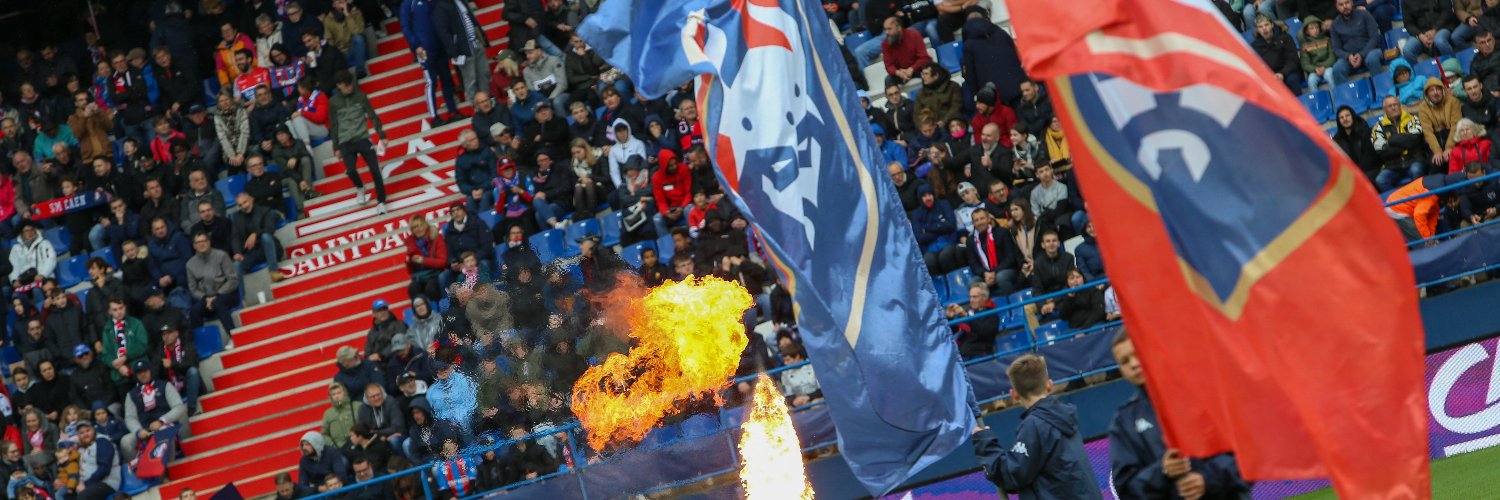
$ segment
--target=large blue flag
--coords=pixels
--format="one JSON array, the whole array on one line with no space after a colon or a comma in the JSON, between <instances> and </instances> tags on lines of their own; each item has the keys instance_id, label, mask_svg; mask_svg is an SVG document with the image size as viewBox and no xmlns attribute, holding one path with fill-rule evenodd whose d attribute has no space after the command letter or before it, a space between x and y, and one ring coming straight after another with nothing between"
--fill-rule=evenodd
<instances>
[{"instance_id":1,"label":"large blue flag","mask_svg":"<svg viewBox=\"0 0 1500 500\"><path fill-rule=\"evenodd\" d=\"M749 218L785 285L795 298L800 328L838 431L841 455L872 494L879 496L964 443L974 420L968 383L910 226L888 174L821 5L811 0L606 0L578 31L605 59L632 77L643 95L656 97L697 77L696 96L706 144L728 195Z\"/></svg>"}]
</instances>

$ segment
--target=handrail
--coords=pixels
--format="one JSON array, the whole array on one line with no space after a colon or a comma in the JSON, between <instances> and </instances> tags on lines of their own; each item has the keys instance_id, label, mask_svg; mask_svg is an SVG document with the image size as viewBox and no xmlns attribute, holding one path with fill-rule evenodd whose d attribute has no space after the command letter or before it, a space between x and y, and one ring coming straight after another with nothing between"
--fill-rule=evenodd
<instances>
[{"instance_id":1,"label":"handrail","mask_svg":"<svg viewBox=\"0 0 1500 500\"><path fill-rule=\"evenodd\" d=\"M950 320L947 325L953 326L980 318L1023 307L1032 304L1048 300L1092 287L1109 283L1107 278L1103 278L1075 287L1062 290L1038 296L1016 303L1009 303L962 318Z\"/></svg>"},{"instance_id":2,"label":"handrail","mask_svg":"<svg viewBox=\"0 0 1500 500\"><path fill-rule=\"evenodd\" d=\"M1500 172L1496 172L1472 179L1449 185L1420 194L1385 203L1384 207L1389 207L1414 200L1430 196L1434 196L1488 180L1500 178Z\"/></svg>"},{"instance_id":3,"label":"handrail","mask_svg":"<svg viewBox=\"0 0 1500 500\"><path fill-rule=\"evenodd\" d=\"M1500 222L1500 218L1495 220L1487 221L1480 224L1449 231L1413 241L1407 244L1408 248L1412 248L1433 241L1441 240L1462 233L1471 232Z\"/></svg>"}]
</instances>

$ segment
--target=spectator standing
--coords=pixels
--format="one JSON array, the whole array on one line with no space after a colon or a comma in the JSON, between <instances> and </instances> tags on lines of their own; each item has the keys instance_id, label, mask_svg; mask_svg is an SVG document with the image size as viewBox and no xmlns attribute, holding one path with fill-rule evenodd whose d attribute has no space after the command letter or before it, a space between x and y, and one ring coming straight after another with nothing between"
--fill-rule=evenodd
<instances>
[{"instance_id":1,"label":"spectator standing","mask_svg":"<svg viewBox=\"0 0 1500 500\"><path fill-rule=\"evenodd\" d=\"M1098 499L1102 497L1095 480L1079 427L1076 406L1051 397L1053 386L1048 374L1045 359L1034 354L1026 354L1012 362L1005 372L1012 386L1011 394L1025 408L1018 426L1015 445L1007 450L1001 447L999 440L983 422L974 432L973 441L986 477L1007 493L1019 493L1022 498L1051 498Z\"/></svg>"},{"instance_id":2,"label":"spectator standing","mask_svg":"<svg viewBox=\"0 0 1500 500\"><path fill-rule=\"evenodd\" d=\"M137 445L148 442L154 433L168 426L181 426L178 432L180 438L186 438L188 433L187 425L189 413L174 385L155 379L149 361L140 360L133 363L132 369L137 386L131 389L126 399L124 423L130 431L121 440L121 446L125 459L131 459L138 453Z\"/></svg>"},{"instance_id":3,"label":"spectator standing","mask_svg":"<svg viewBox=\"0 0 1500 500\"><path fill-rule=\"evenodd\" d=\"M234 262L228 253L213 247L208 233L195 233L193 239L194 255L187 261L186 270L189 290L193 300L191 321L194 328L203 326L207 315L211 314L216 317L225 331L232 334L234 327L232 309L239 303L239 278L234 266Z\"/></svg>"},{"instance_id":4,"label":"spectator standing","mask_svg":"<svg viewBox=\"0 0 1500 500\"><path fill-rule=\"evenodd\" d=\"M997 103L1010 104L1020 98L1020 83L1028 79L1020 60L1014 39L1004 30L992 22L980 11L968 9L967 18L963 27L964 42L961 61L964 84L971 95L977 95L978 89L991 85L995 87L998 96Z\"/></svg>"},{"instance_id":5,"label":"spectator standing","mask_svg":"<svg viewBox=\"0 0 1500 500\"><path fill-rule=\"evenodd\" d=\"M326 40L345 56L350 67L360 78L367 74L365 67L369 49L365 34L366 23L363 12L357 7L350 5L350 0L333 0L331 10L319 16Z\"/></svg>"},{"instance_id":6,"label":"spectator standing","mask_svg":"<svg viewBox=\"0 0 1500 500\"><path fill-rule=\"evenodd\" d=\"M76 111L68 119L68 125L78 139L81 158L85 161L91 161L96 158L111 157L113 153L109 133L114 128L114 110L102 108L89 97L87 92L81 90L73 94Z\"/></svg>"},{"instance_id":7,"label":"spectator standing","mask_svg":"<svg viewBox=\"0 0 1500 500\"><path fill-rule=\"evenodd\" d=\"M450 57L454 67L459 69L464 88L464 95L469 98L472 104L478 93L489 89L488 56L486 50L489 45L488 37L483 27L476 19L468 3L463 0L434 0L431 9L434 32L445 53Z\"/></svg>"},{"instance_id":8,"label":"spectator standing","mask_svg":"<svg viewBox=\"0 0 1500 500\"><path fill-rule=\"evenodd\" d=\"M108 92L109 100L114 106L119 122L123 127L122 134L135 139L142 144L146 143L150 133L149 121L151 108L146 77L139 70L128 66L125 53L118 51L110 55L112 72L108 79L109 87Z\"/></svg>"},{"instance_id":9,"label":"spectator standing","mask_svg":"<svg viewBox=\"0 0 1500 500\"><path fill-rule=\"evenodd\" d=\"M343 53L323 39L320 27L310 27L301 32L299 40L306 50L303 61L318 89L326 93L333 91L336 84L337 74L349 74L349 66ZM305 75L299 83L308 79Z\"/></svg>"},{"instance_id":10,"label":"spectator standing","mask_svg":"<svg viewBox=\"0 0 1500 500\"><path fill-rule=\"evenodd\" d=\"M384 151L384 142L387 137L380 120L369 100L355 85L352 77L345 73L336 77L337 92L329 100L331 133L335 144L335 156L343 161L346 173L356 189L358 203L363 204L371 200L364 190L364 186L357 169L357 161L362 157L373 181L378 212L385 213L386 194L377 154ZM369 139L369 129L365 123L368 118L381 140L372 145ZM407 0L414 3L419 0Z\"/></svg>"},{"instance_id":11,"label":"spectator standing","mask_svg":"<svg viewBox=\"0 0 1500 500\"><path fill-rule=\"evenodd\" d=\"M251 130L249 113L237 103L237 96L232 89L225 88L217 97L217 112L214 116L213 129L217 136L223 161L229 165L231 172L243 171L243 164L249 151Z\"/></svg>"},{"instance_id":12,"label":"spectator standing","mask_svg":"<svg viewBox=\"0 0 1500 500\"><path fill-rule=\"evenodd\" d=\"M400 4L399 15L400 25L405 28L401 31L413 54L415 62L423 68L426 85L424 93L429 116L435 121L446 123L447 119L439 115L436 100L437 92L441 92L448 109L448 116L458 115L453 78L450 68L450 60L435 29L433 5L440 0L405 0Z\"/></svg>"}]
</instances>

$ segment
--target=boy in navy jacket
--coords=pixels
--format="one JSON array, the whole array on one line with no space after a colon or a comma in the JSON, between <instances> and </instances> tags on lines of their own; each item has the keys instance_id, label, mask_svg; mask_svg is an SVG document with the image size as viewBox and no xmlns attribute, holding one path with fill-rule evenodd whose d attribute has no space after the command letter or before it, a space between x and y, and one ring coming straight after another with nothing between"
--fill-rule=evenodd
<instances>
[{"instance_id":1,"label":"boy in navy jacket","mask_svg":"<svg viewBox=\"0 0 1500 500\"><path fill-rule=\"evenodd\" d=\"M1011 394L1027 409L1022 415L1014 445L1008 450L1003 449L994 433L986 427L977 428L972 439L987 478L1007 493L1016 493L1023 499L1101 499L1101 491L1094 478L1079 430L1076 408L1071 404L1049 397L1052 387L1044 358L1033 354L1026 354L1014 360L1006 372L1012 385Z\"/></svg>"},{"instance_id":2,"label":"boy in navy jacket","mask_svg":"<svg viewBox=\"0 0 1500 500\"><path fill-rule=\"evenodd\" d=\"M1128 335L1123 330L1114 340L1112 352L1119 365L1121 376L1141 390L1120 408L1114 418L1109 431L1112 475L1115 489L1121 498L1182 499L1250 499L1250 485L1241 478L1233 454L1224 453L1201 460L1181 456L1178 450L1165 448L1157 417L1144 385L1145 376Z\"/></svg>"}]
</instances>

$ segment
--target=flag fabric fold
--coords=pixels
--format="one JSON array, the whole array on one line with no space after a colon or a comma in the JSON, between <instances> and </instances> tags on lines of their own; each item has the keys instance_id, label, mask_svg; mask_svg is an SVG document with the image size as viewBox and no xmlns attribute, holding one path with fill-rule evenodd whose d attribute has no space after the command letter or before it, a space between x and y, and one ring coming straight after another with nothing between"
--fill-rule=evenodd
<instances>
[{"instance_id":1,"label":"flag fabric fold","mask_svg":"<svg viewBox=\"0 0 1500 500\"><path fill-rule=\"evenodd\" d=\"M608 0L578 30L612 64L631 76L644 96L660 96L693 78L707 149L728 196L751 221L754 233L797 305L798 323L838 431L840 452L856 476L876 497L893 489L917 471L964 445L974 420L969 387L909 223L883 165L854 86L821 5L810 0Z\"/></svg>"},{"instance_id":2,"label":"flag fabric fold","mask_svg":"<svg viewBox=\"0 0 1500 500\"><path fill-rule=\"evenodd\" d=\"M1209 2L1202 0L1100 0L1083 9L1065 2L1026 1L1009 4L1027 73L1044 80L1074 155L1075 168L1135 345L1168 443L1194 457L1234 451L1244 477L1257 480L1329 477L1347 498L1422 498L1430 495L1423 379L1423 333L1409 258L1395 228L1369 183Z\"/></svg>"}]
</instances>

